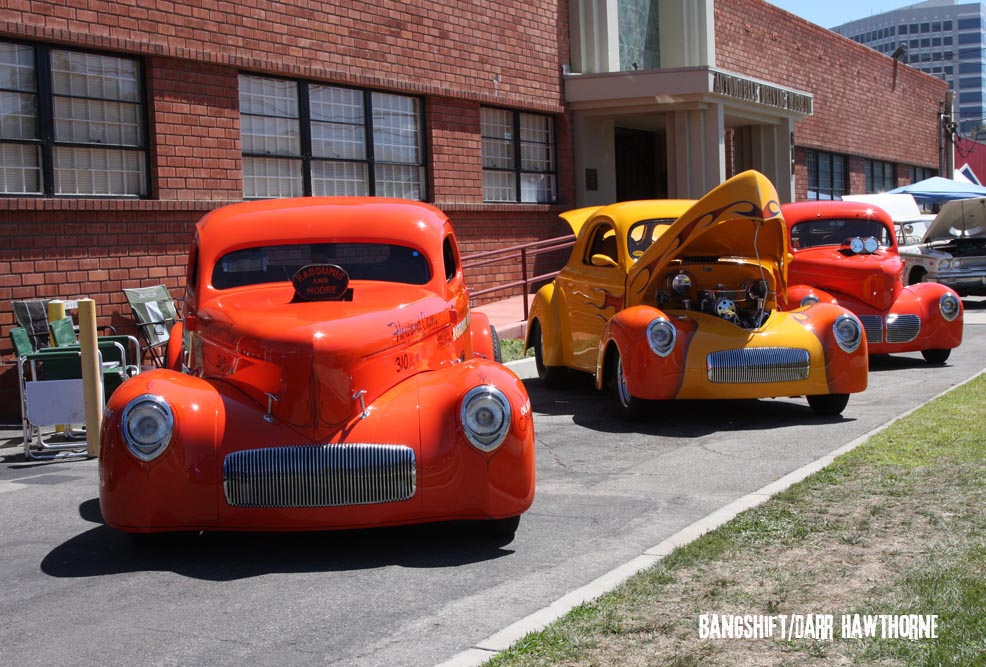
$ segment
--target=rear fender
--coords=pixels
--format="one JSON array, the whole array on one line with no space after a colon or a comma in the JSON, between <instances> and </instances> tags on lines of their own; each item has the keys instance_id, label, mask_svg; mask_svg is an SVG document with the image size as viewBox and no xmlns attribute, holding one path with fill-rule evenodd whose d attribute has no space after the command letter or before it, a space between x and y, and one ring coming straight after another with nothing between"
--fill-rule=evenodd
<instances>
[{"instance_id":1,"label":"rear fender","mask_svg":"<svg viewBox=\"0 0 986 667\"><path fill-rule=\"evenodd\" d=\"M496 358L490 324L488 316L473 310L470 316L471 320L470 327L470 331L473 355L490 360L495 360Z\"/></svg>"}]
</instances>

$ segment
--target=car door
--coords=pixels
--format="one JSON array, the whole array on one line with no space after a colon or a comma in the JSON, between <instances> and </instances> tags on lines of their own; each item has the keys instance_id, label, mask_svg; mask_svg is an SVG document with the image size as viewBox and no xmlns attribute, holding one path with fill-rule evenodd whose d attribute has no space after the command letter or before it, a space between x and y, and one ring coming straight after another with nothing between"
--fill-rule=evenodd
<instances>
[{"instance_id":1,"label":"car door","mask_svg":"<svg viewBox=\"0 0 986 667\"><path fill-rule=\"evenodd\" d=\"M590 227L582 232L588 236L580 256L574 256L565 271L559 275L557 284L563 293L563 302L568 310L571 344L568 352L571 356L563 361L566 366L589 372L595 372L597 348L603 326L623 307L624 301L626 272L617 230L611 221L606 219L589 223Z\"/></svg>"}]
</instances>

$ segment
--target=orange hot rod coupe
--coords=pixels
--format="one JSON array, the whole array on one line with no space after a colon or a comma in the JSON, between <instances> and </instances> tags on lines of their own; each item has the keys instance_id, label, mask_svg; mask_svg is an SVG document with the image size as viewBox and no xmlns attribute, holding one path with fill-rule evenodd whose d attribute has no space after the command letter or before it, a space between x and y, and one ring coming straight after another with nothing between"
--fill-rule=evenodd
<instances>
[{"instance_id":1,"label":"orange hot rod coupe","mask_svg":"<svg viewBox=\"0 0 986 667\"><path fill-rule=\"evenodd\" d=\"M100 502L107 525L131 533L197 530L323 530L454 520L478 520L493 533L512 535L534 496L535 462L531 406L523 384L510 370L496 362L498 341L485 316L470 310L455 236L447 216L429 204L380 198L303 198L234 204L206 215L197 225L189 260L182 321L171 334L166 368L143 373L121 386L108 403L101 437Z\"/></svg>"},{"instance_id":2,"label":"orange hot rod coupe","mask_svg":"<svg viewBox=\"0 0 986 667\"><path fill-rule=\"evenodd\" d=\"M868 368L864 331L855 315L837 305L818 303L790 312L780 311L777 297L786 293L787 230L774 187L762 174L748 170L722 184L698 201L634 201L572 211L563 215L578 236L570 260L553 282L538 291L529 316L527 345L534 348L539 374L548 385L560 385L567 369L594 373L597 388L612 387L623 416L633 419L646 415L648 399L713 399L805 396L816 413L840 414L852 393L866 389Z\"/></svg>"},{"instance_id":3,"label":"orange hot rod coupe","mask_svg":"<svg viewBox=\"0 0 986 667\"><path fill-rule=\"evenodd\" d=\"M944 363L952 349L961 344L963 329L963 307L958 295L950 288L937 283L921 283L904 286L904 265L899 255L894 223L882 208L858 202L823 201L786 204L781 209L789 227L793 257L789 272L788 302L793 307L818 302L838 304L851 310L863 323L870 355L919 351L929 363Z\"/></svg>"}]
</instances>

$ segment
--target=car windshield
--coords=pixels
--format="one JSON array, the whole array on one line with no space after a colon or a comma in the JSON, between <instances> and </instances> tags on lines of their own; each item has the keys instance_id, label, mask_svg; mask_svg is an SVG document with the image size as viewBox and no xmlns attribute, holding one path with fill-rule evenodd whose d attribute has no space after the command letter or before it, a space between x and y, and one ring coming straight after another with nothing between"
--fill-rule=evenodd
<instances>
[{"instance_id":1,"label":"car windshield","mask_svg":"<svg viewBox=\"0 0 986 667\"><path fill-rule=\"evenodd\" d=\"M421 285L429 282L431 274L428 261L420 251L404 246L381 243L314 243L310 244L275 245L241 249L222 256L212 271L212 284L217 290L249 285L288 281L301 268L310 264L335 264L346 270L351 280L384 281Z\"/></svg>"},{"instance_id":2,"label":"car windshield","mask_svg":"<svg viewBox=\"0 0 986 667\"><path fill-rule=\"evenodd\" d=\"M635 223L629 228L627 236L627 245L631 259L636 261L665 230L674 222L675 218L664 218L643 220Z\"/></svg>"},{"instance_id":3,"label":"car windshield","mask_svg":"<svg viewBox=\"0 0 986 667\"><path fill-rule=\"evenodd\" d=\"M881 222L874 220L851 218L846 219L836 218L810 220L793 225L791 233L791 243L793 248L801 249L827 245L842 245L854 238L860 238L865 239L874 236L882 247L892 246L890 231Z\"/></svg>"}]
</instances>

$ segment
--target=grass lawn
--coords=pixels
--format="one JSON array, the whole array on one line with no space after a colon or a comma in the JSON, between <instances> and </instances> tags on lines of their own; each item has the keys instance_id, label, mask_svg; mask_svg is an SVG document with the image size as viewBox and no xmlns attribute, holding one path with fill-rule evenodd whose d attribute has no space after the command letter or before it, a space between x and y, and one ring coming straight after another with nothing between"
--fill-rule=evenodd
<instances>
[{"instance_id":1,"label":"grass lawn","mask_svg":"<svg viewBox=\"0 0 986 667\"><path fill-rule=\"evenodd\" d=\"M534 356L533 347L525 352L523 348L524 341L519 339L504 339L500 341L501 347L502 360L504 363L528 357Z\"/></svg>"},{"instance_id":2,"label":"grass lawn","mask_svg":"<svg viewBox=\"0 0 986 667\"><path fill-rule=\"evenodd\" d=\"M797 666L866 665L986 666L986 376L981 376L903 418L818 473L684 547L598 600L581 606L540 633L531 634L488 663L497 667L538 665L623 666L772 665ZM763 639L700 639L698 618L704 614L749 614L760 615L831 614L834 620L834 641ZM841 617L856 615L937 615L937 639L842 638Z\"/></svg>"}]
</instances>

